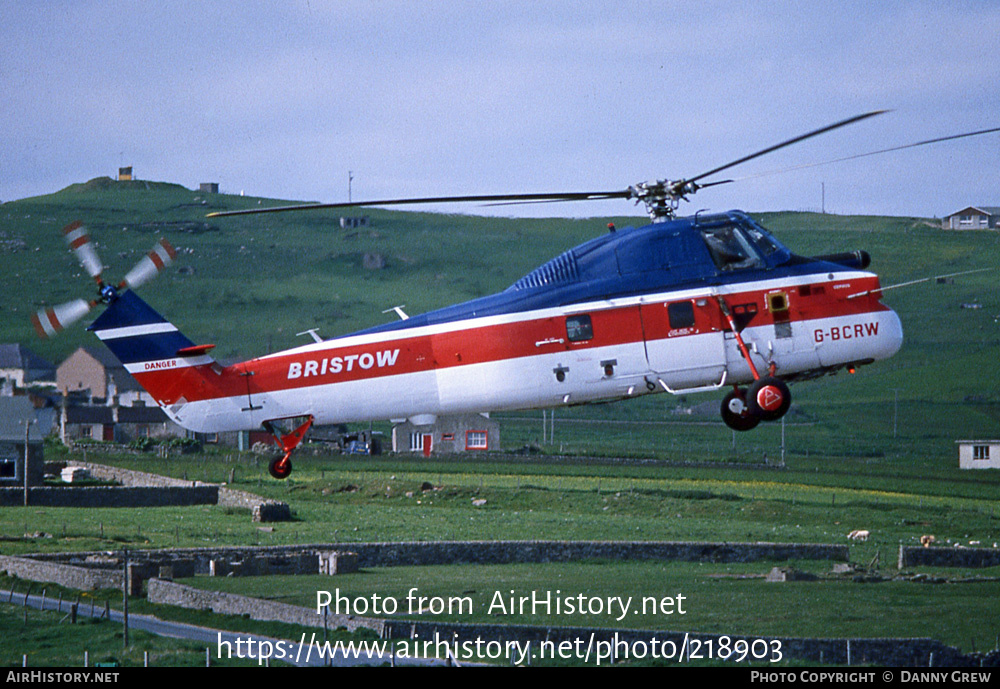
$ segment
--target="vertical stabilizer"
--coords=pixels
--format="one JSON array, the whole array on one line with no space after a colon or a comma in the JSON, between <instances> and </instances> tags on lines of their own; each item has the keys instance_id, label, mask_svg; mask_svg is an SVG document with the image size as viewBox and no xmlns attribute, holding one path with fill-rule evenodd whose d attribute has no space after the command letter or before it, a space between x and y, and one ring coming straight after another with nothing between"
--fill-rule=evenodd
<instances>
[{"instance_id":1,"label":"vertical stabilizer","mask_svg":"<svg viewBox=\"0 0 1000 689\"><path fill-rule=\"evenodd\" d=\"M94 332L161 407L168 408L195 399L204 394L204 389L211 378L217 378L214 359L205 353L211 346L196 346L174 326L131 291L126 291L116 297L88 329Z\"/></svg>"}]
</instances>

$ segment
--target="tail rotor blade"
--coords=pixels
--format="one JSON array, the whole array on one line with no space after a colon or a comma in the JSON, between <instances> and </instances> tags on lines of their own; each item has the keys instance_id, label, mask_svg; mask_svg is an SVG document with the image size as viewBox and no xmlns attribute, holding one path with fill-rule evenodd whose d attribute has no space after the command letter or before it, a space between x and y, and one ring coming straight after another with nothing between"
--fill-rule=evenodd
<instances>
[{"instance_id":1,"label":"tail rotor blade","mask_svg":"<svg viewBox=\"0 0 1000 689\"><path fill-rule=\"evenodd\" d=\"M32 316L31 320L39 337L45 339L52 337L62 330L84 317L91 309L95 303L83 299L79 299L49 308L42 309Z\"/></svg>"},{"instance_id":2,"label":"tail rotor blade","mask_svg":"<svg viewBox=\"0 0 1000 689\"><path fill-rule=\"evenodd\" d=\"M77 259L90 276L100 283L103 266L98 256L85 226L78 220L63 228L64 239L76 255Z\"/></svg>"},{"instance_id":3,"label":"tail rotor blade","mask_svg":"<svg viewBox=\"0 0 1000 689\"><path fill-rule=\"evenodd\" d=\"M120 286L135 289L150 280L171 263L176 256L176 250L165 239L161 239L149 254L145 256L126 275Z\"/></svg>"}]
</instances>

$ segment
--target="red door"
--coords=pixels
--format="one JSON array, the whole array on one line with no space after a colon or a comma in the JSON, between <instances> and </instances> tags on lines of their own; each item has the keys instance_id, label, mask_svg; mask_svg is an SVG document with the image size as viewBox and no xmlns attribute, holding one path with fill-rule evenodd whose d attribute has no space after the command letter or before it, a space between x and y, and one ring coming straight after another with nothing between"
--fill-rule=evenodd
<instances>
[{"instance_id":1,"label":"red door","mask_svg":"<svg viewBox=\"0 0 1000 689\"><path fill-rule=\"evenodd\" d=\"M432 434L423 434L423 457L430 457L432 448Z\"/></svg>"}]
</instances>

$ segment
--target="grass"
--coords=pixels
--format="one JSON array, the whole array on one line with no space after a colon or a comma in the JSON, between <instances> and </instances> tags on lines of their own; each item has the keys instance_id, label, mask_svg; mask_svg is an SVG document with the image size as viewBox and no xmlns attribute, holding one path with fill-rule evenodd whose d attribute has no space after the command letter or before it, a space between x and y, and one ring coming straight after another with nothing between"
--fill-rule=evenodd
<instances>
[{"instance_id":1,"label":"grass","mask_svg":"<svg viewBox=\"0 0 1000 689\"><path fill-rule=\"evenodd\" d=\"M234 544L274 545L339 541L487 539L675 540L813 542L842 542L847 532L862 527L874 534L865 551L880 547L888 559L900 543L916 545L923 534L934 533L942 545L978 540L988 545L1000 539L1000 516L996 509L996 482L980 482L957 470L933 473L840 457L837 469L820 471L816 461L789 457L786 470L733 467L624 466L597 464L513 464L490 460L427 461L398 457L347 459L337 456L301 457L291 480L279 483L262 477L263 462L190 455L163 460L151 457L89 457L97 460L190 479L226 481L235 467L236 487L290 503L295 521L270 525L266 531L249 521L246 511L209 506L143 509L141 522L129 509L0 508L0 532L6 553ZM423 482L432 483L436 490L421 492ZM23 540L24 533L43 535Z\"/></svg>"},{"instance_id":2,"label":"grass","mask_svg":"<svg viewBox=\"0 0 1000 689\"><path fill-rule=\"evenodd\" d=\"M437 566L377 568L338 577L302 576L253 577L236 579L199 577L184 581L204 589L234 592L315 608L318 590L340 596L342 609L370 608L376 595L383 608L394 605L400 618L488 624L521 624L685 631L768 637L869 638L894 637L931 637L966 650L992 648L1000 631L1000 603L995 595L1000 567L978 572L987 580L936 585L910 581L854 582L850 576L831 575L829 562L796 562L732 564L674 562L593 562L587 563ZM775 564L819 575L820 580L768 583L762 578ZM552 607L520 602L534 593L542 599L551 594ZM620 612L619 603L607 602L617 597L630 598L627 615ZM451 614L431 614L432 609L451 610ZM577 612L583 595L585 613ZM554 601L561 600L558 613Z\"/></svg>"},{"instance_id":3,"label":"grass","mask_svg":"<svg viewBox=\"0 0 1000 689\"><path fill-rule=\"evenodd\" d=\"M128 649L123 648L122 625L104 620L80 618L75 625L64 619L65 614L54 611L44 611L21 607L5 604L0 605L0 629L3 633L3 642L0 646L0 665L7 667L20 667L26 654L28 667L84 667L84 652L88 654L91 668L97 663L115 663L123 667L142 667L147 657L150 667L205 666L205 648L202 644L160 637L138 630L130 629ZM233 666L249 666L257 663L236 659L218 659L213 648L212 665Z\"/></svg>"}]
</instances>

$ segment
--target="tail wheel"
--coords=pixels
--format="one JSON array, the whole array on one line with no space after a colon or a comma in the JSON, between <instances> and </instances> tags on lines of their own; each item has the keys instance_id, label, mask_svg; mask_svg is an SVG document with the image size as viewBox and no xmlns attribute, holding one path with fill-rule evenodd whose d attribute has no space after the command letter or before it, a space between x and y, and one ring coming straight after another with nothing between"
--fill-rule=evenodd
<instances>
[{"instance_id":1,"label":"tail wheel","mask_svg":"<svg viewBox=\"0 0 1000 689\"><path fill-rule=\"evenodd\" d=\"M747 431L756 427L761 419L750 412L746 399L746 392L741 389L734 389L725 396L721 405L721 416L726 425L734 430L741 431Z\"/></svg>"},{"instance_id":2,"label":"tail wheel","mask_svg":"<svg viewBox=\"0 0 1000 689\"><path fill-rule=\"evenodd\" d=\"M290 474L292 470L292 465L290 460L286 454L285 456L274 459L269 466L269 472L272 477L276 479L286 479Z\"/></svg>"},{"instance_id":3,"label":"tail wheel","mask_svg":"<svg viewBox=\"0 0 1000 689\"><path fill-rule=\"evenodd\" d=\"M772 421L781 418L789 409L791 402L791 396L788 386L782 381L772 376L764 376L755 381L749 388L747 394L747 406L751 414L765 421Z\"/></svg>"}]
</instances>

